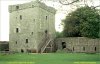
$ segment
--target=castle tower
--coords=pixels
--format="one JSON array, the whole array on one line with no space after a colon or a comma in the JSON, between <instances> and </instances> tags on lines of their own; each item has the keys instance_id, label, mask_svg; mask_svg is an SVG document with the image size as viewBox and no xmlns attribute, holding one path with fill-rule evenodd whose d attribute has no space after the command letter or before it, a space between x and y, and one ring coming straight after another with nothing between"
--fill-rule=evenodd
<instances>
[{"instance_id":1,"label":"castle tower","mask_svg":"<svg viewBox=\"0 0 100 64\"><path fill-rule=\"evenodd\" d=\"M10 38L9 47L10 51L21 52L27 52L27 50L32 50L30 51L34 50L32 51L36 50L36 52L39 52L40 48L44 45L41 45L44 43L44 39L45 41L47 37L52 38L56 37L55 36L55 14L56 10L54 8L46 6L45 4L38 1L33 1L31 2L22 4L12 5L9 6L10 20L10 29L9 40Z\"/></svg>"}]
</instances>

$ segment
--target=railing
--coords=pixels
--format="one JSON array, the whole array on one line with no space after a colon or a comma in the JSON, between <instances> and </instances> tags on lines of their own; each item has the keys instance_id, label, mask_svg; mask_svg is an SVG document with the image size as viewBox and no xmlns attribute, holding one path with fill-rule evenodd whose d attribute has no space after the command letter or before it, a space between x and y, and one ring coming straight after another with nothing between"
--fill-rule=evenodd
<instances>
[{"instance_id":1,"label":"railing","mask_svg":"<svg viewBox=\"0 0 100 64\"><path fill-rule=\"evenodd\" d=\"M39 53L43 53L44 52L46 48L49 48L47 46L50 44L53 39L50 35L51 34L46 34L44 38L43 36L41 43L39 43L38 48L39 48L38 51ZM51 47L50 46L50 48L51 48Z\"/></svg>"},{"instance_id":2,"label":"railing","mask_svg":"<svg viewBox=\"0 0 100 64\"><path fill-rule=\"evenodd\" d=\"M43 53L44 52L46 48L49 44L51 41L51 39L48 39L41 49L41 53Z\"/></svg>"},{"instance_id":3,"label":"railing","mask_svg":"<svg viewBox=\"0 0 100 64\"><path fill-rule=\"evenodd\" d=\"M48 39L49 41L49 35L45 35L42 39L40 44L39 42L38 49L39 47L38 52L40 53L41 52L41 48L44 46L47 41Z\"/></svg>"}]
</instances>

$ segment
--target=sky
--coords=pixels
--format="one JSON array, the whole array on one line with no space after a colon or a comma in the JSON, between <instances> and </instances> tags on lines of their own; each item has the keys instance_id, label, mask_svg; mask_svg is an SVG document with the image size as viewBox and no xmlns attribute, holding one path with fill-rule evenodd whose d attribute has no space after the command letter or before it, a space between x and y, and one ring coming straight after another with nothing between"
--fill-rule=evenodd
<instances>
[{"instance_id":1,"label":"sky","mask_svg":"<svg viewBox=\"0 0 100 64\"><path fill-rule=\"evenodd\" d=\"M9 41L9 18L8 5L20 4L33 1L34 0L1 0L0 3L0 41ZM44 0L46 1L45 4L49 6L53 7L57 10L55 16L55 27L56 31L57 31L61 32L63 27L61 25L60 27L61 20L63 20L67 14L68 13L72 11L70 10L75 10L77 7L73 5L68 6L64 5L61 4L57 2L55 1L57 0L54 0L55 2L49 1L51 0ZM100 5L100 1L98 0L91 0L95 3L90 3L90 1L88 1L88 3L91 7L91 5L97 6L95 5ZM79 3L78 4L82 4L83 2ZM77 3L75 4L77 5Z\"/></svg>"}]
</instances>

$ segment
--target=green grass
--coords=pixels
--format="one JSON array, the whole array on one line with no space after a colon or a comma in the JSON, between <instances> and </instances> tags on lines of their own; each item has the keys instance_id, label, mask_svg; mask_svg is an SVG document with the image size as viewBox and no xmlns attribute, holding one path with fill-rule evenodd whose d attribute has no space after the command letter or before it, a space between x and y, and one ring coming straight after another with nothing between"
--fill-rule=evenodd
<instances>
[{"instance_id":1,"label":"green grass","mask_svg":"<svg viewBox=\"0 0 100 64\"><path fill-rule=\"evenodd\" d=\"M100 64L100 54L89 54L75 53L56 53L42 54L20 54L16 53L18 54L12 54L6 55L0 54L0 64Z\"/></svg>"}]
</instances>

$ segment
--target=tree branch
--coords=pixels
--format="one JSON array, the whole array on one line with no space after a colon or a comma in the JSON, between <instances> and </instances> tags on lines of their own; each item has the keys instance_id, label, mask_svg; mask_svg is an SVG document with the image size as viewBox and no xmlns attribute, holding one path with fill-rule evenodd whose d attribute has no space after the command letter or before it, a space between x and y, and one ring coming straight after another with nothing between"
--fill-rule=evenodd
<instances>
[{"instance_id":1,"label":"tree branch","mask_svg":"<svg viewBox=\"0 0 100 64\"><path fill-rule=\"evenodd\" d=\"M79 1L80 0L76 0L71 2L70 3L66 0L68 3L66 4L61 2L61 0L59 0L60 3L64 5L69 5Z\"/></svg>"}]
</instances>

